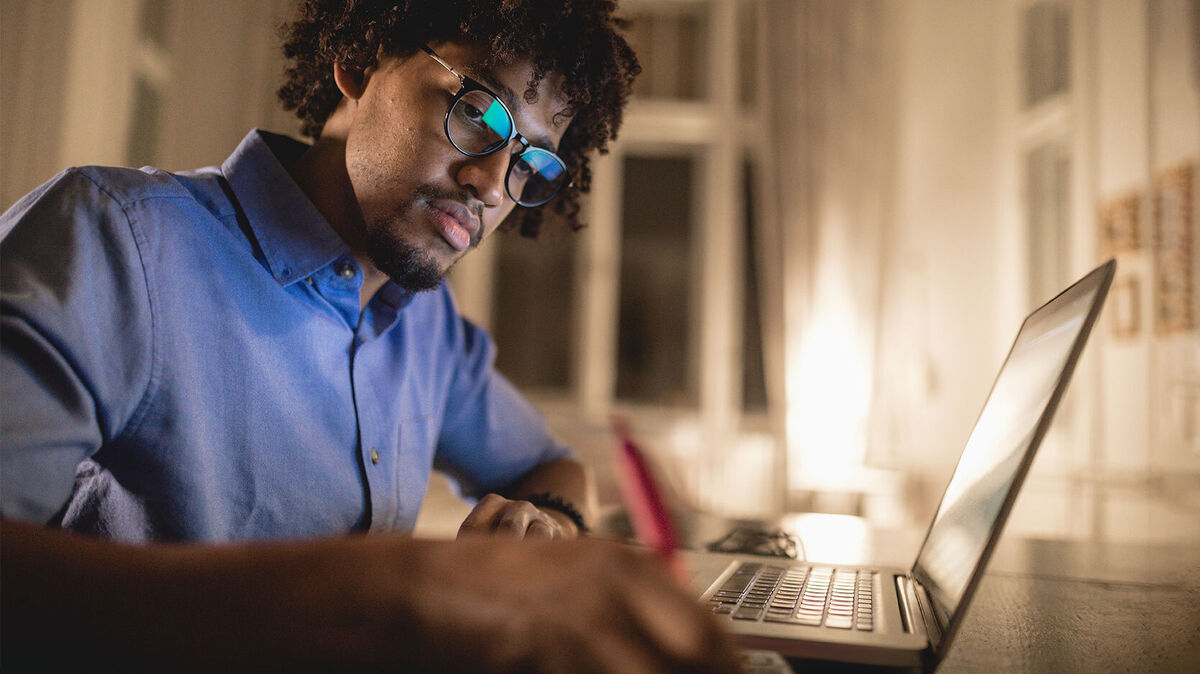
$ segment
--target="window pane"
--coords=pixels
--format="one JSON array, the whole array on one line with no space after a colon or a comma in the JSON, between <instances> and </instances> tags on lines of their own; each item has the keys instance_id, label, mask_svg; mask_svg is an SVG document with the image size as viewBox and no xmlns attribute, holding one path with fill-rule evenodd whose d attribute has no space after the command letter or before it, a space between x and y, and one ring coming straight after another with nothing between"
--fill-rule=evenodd
<instances>
[{"instance_id":1,"label":"window pane","mask_svg":"<svg viewBox=\"0 0 1200 674\"><path fill-rule=\"evenodd\" d=\"M696 178L700 173L695 159L684 157L628 157L624 163L617 388L617 397L624 401L671 406L695 406L698 400L691 334L691 287L695 276L692 267L692 208Z\"/></svg>"},{"instance_id":2,"label":"window pane","mask_svg":"<svg viewBox=\"0 0 1200 674\"><path fill-rule=\"evenodd\" d=\"M571 349L576 318L576 289L575 258L579 234L548 216L537 239L523 237L516 231L502 232L495 239L497 261L493 300L492 332L498 348L496 366L518 386L527 389L567 389L571 381Z\"/></svg>"},{"instance_id":3,"label":"window pane","mask_svg":"<svg viewBox=\"0 0 1200 674\"><path fill-rule=\"evenodd\" d=\"M630 25L627 37L638 56L644 72L635 80L634 93L637 97L672 99L700 99L706 95L705 76L708 66L707 43L709 13L706 3L668 3L663 5L638 7L630 17Z\"/></svg>"},{"instance_id":4,"label":"window pane","mask_svg":"<svg viewBox=\"0 0 1200 674\"><path fill-rule=\"evenodd\" d=\"M1069 17L1066 8L1057 2L1042 1L1032 5L1024 13L1024 27L1026 106L1032 106L1051 96L1067 91L1069 84Z\"/></svg>"},{"instance_id":5,"label":"window pane","mask_svg":"<svg viewBox=\"0 0 1200 674\"><path fill-rule=\"evenodd\" d=\"M1067 280L1067 254L1069 222L1070 178L1070 162L1066 148L1057 142L1034 147L1026 156L1027 225L1030 267L1030 307L1038 306L1052 297Z\"/></svg>"}]
</instances>

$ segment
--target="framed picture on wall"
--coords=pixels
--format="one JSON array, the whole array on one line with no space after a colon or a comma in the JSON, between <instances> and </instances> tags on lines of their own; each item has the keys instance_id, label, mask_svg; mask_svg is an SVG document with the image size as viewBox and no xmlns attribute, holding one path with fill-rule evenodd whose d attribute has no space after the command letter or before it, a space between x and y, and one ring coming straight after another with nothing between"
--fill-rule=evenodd
<instances>
[{"instance_id":1,"label":"framed picture on wall","mask_svg":"<svg viewBox=\"0 0 1200 674\"><path fill-rule=\"evenodd\" d=\"M1196 264L1196 244L1193 225L1194 211L1194 197L1193 188L1195 169L1193 164L1187 163L1159 173L1154 182L1153 201L1154 235L1153 247L1154 277L1155 333L1164 335L1197 329L1197 321L1195 305L1196 294L1194 268Z\"/></svg>"},{"instance_id":2,"label":"framed picture on wall","mask_svg":"<svg viewBox=\"0 0 1200 674\"><path fill-rule=\"evenodd\" d=\"M1137 192L1131 192L1102 202L1099 208L1099 233L1104 255L1109 256L1138 251L1142 246L1141 197Z\"/></svg>"},{"instance_id":3,"label":"framed picture on wall","mask_svg":"<svg viewBox=\"0 0 1200 674\"><path fill-rule=\"evenodd\" d=\"M1110 292L1111 319L1112 331L1113 336L1118 339L1131 339L1136 337L1140 331L1141 325L1141 284L1137 277L1128 276L1115 282Z\"/></svg>"}]
</instances>

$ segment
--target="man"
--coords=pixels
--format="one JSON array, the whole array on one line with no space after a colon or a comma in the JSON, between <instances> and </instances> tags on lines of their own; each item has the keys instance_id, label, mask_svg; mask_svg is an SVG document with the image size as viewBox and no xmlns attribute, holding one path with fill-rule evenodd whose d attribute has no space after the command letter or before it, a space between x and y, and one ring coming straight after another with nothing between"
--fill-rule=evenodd
<instances>
[{"instance_id":1,"label":"man","mask_svg":"<svg viewBox=\"0 0 1200 674\"><path fill-rule=\"evenodd\" d=\"M531 539L571 539L585 526L586 486L581 466L547 434L529 405L493 369L489 338L459 317L441 278L455 261L503 224L517 204L534 209L548 202L571 218L589 176L586 154L613 138L638 65L615 27L612 2L344 2L310 0L288 30L284 51L293 61L280 97L303 118L312 147L253 131L224 165L181 174L92 167L67 171L16 204L2 221L2 448L4 656L9 665L73 661L153 668L351 668L651 671L686 666L720 668L731 662L720 633L655 560L598 541L486 541L472 534ZM459 544L416 541L394 535L345 537L352 532L408 533L435 462L482 499L463 523ZM523 232L537 232L539 210L517 214Z\"/></svg>"}]
</instances>

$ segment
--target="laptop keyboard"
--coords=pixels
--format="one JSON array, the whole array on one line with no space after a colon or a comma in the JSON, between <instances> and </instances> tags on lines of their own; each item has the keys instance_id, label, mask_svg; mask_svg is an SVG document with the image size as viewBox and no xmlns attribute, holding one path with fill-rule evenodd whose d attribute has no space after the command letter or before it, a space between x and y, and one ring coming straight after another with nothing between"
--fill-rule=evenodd
<instances>
[{"instance_id":1,"label":"laptop keyboard","mask_svg":"<svg viewBox=\"0 0 1200 674\"><path fill-rule=\"evenodd\" d=\"M770 564L743 562L708 601L714 614L730 615L732 619L794 624L852 630L873 631L873 589L875 572L792 565L786 566Z\"/></svg>"}]
</instances>

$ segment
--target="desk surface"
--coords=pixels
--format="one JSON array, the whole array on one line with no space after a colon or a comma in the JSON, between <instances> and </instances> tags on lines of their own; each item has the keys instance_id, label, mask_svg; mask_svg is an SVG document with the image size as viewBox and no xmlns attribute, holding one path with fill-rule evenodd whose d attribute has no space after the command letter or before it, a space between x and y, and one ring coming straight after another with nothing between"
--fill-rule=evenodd
<instances>
[{"instance_id":1,"label":"desk surface","mask_svg":"<svg viewBox=\"0 0 1200 674\"><path fill-rule=\"evenodd\" d=\"M1200 541L1145 545L1002 537L959 634L939 672L1020 671L1072 672L1111 671L1200 672ZM809 560L842 563L874 563L908 567L921 541L921 532L874 531L837 517L801 515L784 521L787 530L804 533ZM821 540L821 530L837 531L840 544ZM693 531L699 541L710 531ZM812 663L802 663L796 671L809 670ZM855 668L837 667L834 671L860 671Z\"/></svg>"},{"instance_id":2,"label":"desk surface","mask_svg":"<svg viewBox=\"0 0 1200 674\"><path fill-rule=\"evenodd\" d=\"M1200 542L1147 546L1063 541L1013 540L1002 541L941 671L1199 671L1200 662Z\"/></svg>"}]
</instances>

